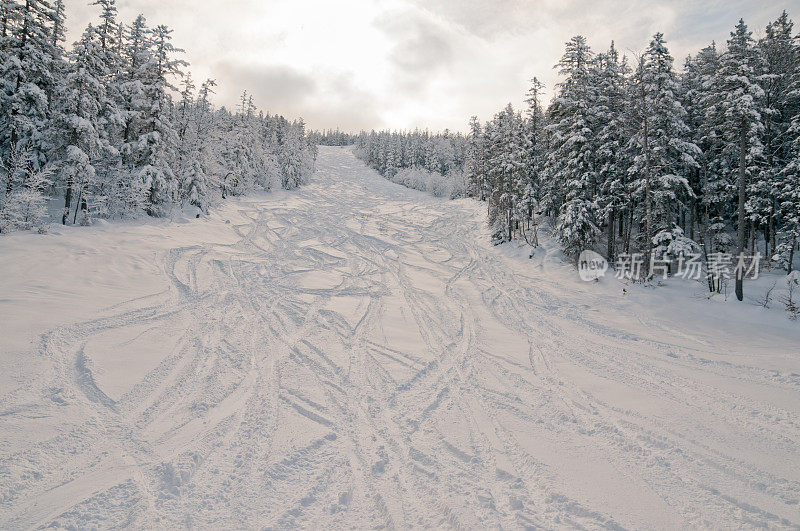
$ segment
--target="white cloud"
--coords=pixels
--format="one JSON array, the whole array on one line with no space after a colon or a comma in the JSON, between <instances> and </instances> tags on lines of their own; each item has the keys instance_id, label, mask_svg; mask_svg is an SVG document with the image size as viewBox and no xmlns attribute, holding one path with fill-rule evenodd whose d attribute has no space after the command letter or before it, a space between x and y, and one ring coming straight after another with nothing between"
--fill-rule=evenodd
<instances>
[{"instance_id":1,"label":"white cloud","mask_svg":"<svg viewBox=\"0 0 800 531\"><path fill-rule=\"evenodd\" d=\"M312 0L230 0L223 2L196 0L120 0L120 19L128 23L141 11L151 24L163 23L173 28L175 45L184 48L195 80L213 77L219 82L217 103L233 106L242 90L253 93L260 108L292 117L303 116L311 127L356 130L362 128L423 128L464 130L470 114L486 119L509 101L520 106L530 78L536 75L547 84L551 95L558 76L552 68L562 52L564 42L577 33L585 34L596 51L607 49L612 39L625 54L643 50L654 32L663 31L679 66L687 53L693 53L713 39L722 44L740 16L757 33L784 8L797 15L798 0L783 3L773 0L656 1L538 0L381 0L376 2ZM97 9L78 0L66 2L71 40L75 40L83 27L96 16Z\"/></svg>"}]
</instances>

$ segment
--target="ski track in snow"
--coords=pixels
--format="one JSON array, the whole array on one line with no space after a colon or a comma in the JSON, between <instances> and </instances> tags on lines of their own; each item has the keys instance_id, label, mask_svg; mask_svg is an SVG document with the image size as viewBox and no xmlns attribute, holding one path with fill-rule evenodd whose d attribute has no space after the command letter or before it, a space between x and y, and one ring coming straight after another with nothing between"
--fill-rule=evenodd
<instances>
[{"instance_id":1,"label":"ski track in snow","mask_svg":"<svg viewBox=\"0 0 800 531\"><path fill-rule=\"evenodd\" d=\"M678 335L667 323L615 325L627 309L592 293L575 294L554 275L537 274L536 262L509 258L487 244L481 206L465 201L442 201L386 182L342 148L321 148L315 180L292 194L238 200L241 223L232 223L238 242L177 247L159 255L171 289L108 307L97 318L45 332L34 355L40 360L36 378L0 392L0 524L3 528L68 527L177 527L224 528L287 527L582 527L586 528L695 527L800 527L800 375L762 366L744 344L715 343L715 336ZM124 386L103 387L110 374L134 370L107 365L109 345L144 345L163 352Z\"/></svg>"}]
</instances>

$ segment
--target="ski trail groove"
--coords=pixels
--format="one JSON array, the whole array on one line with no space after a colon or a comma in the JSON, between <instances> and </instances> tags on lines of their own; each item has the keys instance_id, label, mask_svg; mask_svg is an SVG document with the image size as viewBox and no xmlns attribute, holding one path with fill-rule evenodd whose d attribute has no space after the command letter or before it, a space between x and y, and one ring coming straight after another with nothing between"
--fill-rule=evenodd
<instances>
[{"instance_id":1,"label":"ski trail groove","mask_svg":"<svg viewBox=\"0 0 800 531\"><path fill-rule=\"evenodd\" d=\"M443 201L388 183L362 165L347 149L322 147L313 183L289 195L240 199L233 243L176 246L158 256L170 289L106 306L99 318L44 333L37 353L50 365L31 385L41 400L32 404L21 387L0 394L0 419L25 415L42 419L49 431L26 448L0 454L0 524L3 528L56 527L238 528L307 526L322 527L602 528L673 527L800 527L800 473L794 466L800 453L800 377L764 368L742 356L721 361L713 340L675 332L667 323L622 330L586 308L605 308L600 295L575 294L543 270L547 257L520 264L487 245L483 207L468 201ZM131 343L153 335L165 341L165 354L119 396L103 388L104 367L89 348L110 333L124 334Z\"/></svg>"}]
</instances>

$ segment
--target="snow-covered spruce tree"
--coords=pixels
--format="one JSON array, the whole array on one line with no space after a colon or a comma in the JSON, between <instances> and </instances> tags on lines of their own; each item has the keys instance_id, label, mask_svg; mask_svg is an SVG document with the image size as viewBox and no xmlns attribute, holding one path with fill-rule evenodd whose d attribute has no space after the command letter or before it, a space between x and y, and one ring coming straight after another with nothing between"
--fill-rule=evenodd
<instances>
[{"instance_id":1,"label":"snow-covered spruce tree","mask_svg":"<svg viewBox=\"0 0 800 531\"><path fill-rule=\"evenodd\" d=\"M283 187L286 189L292 189L297 187L302 183L303 165L300 127L296 124L292 124L284 120L281 123L283 131L279 148L279 165L283 178ZM384 160L384 169L385 167L385 158Z\"/></svg>"},{"instance_id":2,"label":"snow-covered spruce tree","mask_svg":"<svg viewBox=\"0 0 800 531\"><path fill-rule=\"evenodd\" d=\"M119 29L116 17L117 15L116 0L95 0L92 5L100 6L101 10L100 18L101 22L97 26L97 34L99 38L101 50L105 53L109 54L107 61L111 67L119 67L111 59L115 51L115 46L118 35Z\"/></svg>"},{"instance_id":3,"label":"snow-covered spruce tree","mask_svg":"<svg viewBox=\"0 0 800 531\"><path fill-rule=\"evenodd\" d=\"M474 116L470 118L469 127L469 132L467 136L466 155L465 163L464 167L469 184L469 195L483 201L487 198L487 174L485 146L485 139L483 130L480 121Z\"/></svg>"},{"instance_id":4,"label":"snow-covered spruce tree","mask_svg":"<svg viewBox=\"0 0 800 531\"><path fill-rule=\"evenodd\" d=\"M711 225L710 220L717 220L714 225L724 229L724 223L719 223L727 207L728 199L733 192L725 174L720 168L719 143L720 131L706 120L708 96L713 87L713 80L719 66L719 55L713 42L694 57L687 57L681 79L681 102L687 113L686 122L690 130L689 137L698 147L700 151L696 157L697 165L688 175L688 180L693 196L688 197L687 221L684 225L684 233L692 240L696 239L695 224L698 229L698 240L706 262L710 254L720 250L721 237L725 232L717 233L708 229ZM708 279L709 291L714 291L715 287L711 275Z\"/></svg>"},{"instance_id":5,"label":"snow-covered spruce tree","mask_svg":"<svg viewBox=\"0 0 800 531\"><path fill-rule=\"evenodd\" d=\"M782 224L775 249L775 256L788 273L792 273L796 247L800 241L800 119L796 116L790 131L794 134L795 138L789 157L790 161L780 174L781 181L777 193ZM797 95L800 97L800 90Z\"/></svg>"},{"instance_id":6,"label":"snow-covered spruce tree","mask_svg":"<svg viewBox=\"0 0 800 531\"><path fill-rule=\"evenodd\" d=\"M86 223L96 211L104 213L105 198L102 183L97 182L99 164L105 158L113 156L114 151L108 140L108 136L103 129L110 122L101 120L106 117L105 112L110 104L106 90L106 83L109 73L95 26L89 25L79 41L75 43L70 54L70 66L63 88L57 99L59 114L56 121L57 139L55 154L59 160L59 181L64 190L64 207L61 219L62 224L77 222L80 211L82 223ZM75 204L72 214L73 200Z\"/></svg>"},{"instance_id":7,"label":"snow-covered spruce tree","mask_svg":"<svg viewBox=\"0 0 800 531\"><path fill-rule=\"evenodd\" d=\"M764 92L761 114L764 126L761 141L764 147L764 160L763 177L750 184L748 205L751 217L757 226L762 227L765 243L765 256L771 257L776 246L776 229L780 211L778 198L784 186L782 172L789 162L797 133L790 129L799 105L797 96L792 94L794 80L800 67L800 48L793 30L793 23L784 11L776 21L768 23L764 36L757 42L757 48L762 60L763 71L758 80ZM755 239L755 230L750 238Z\"/></svg>"},{"instance_id":8,"label":"snow-covered spruce tree","mask_svg":"<svg viewBox=\"0 0 800 531\"><path fill-rule=\"evenodd\" d=\"M633 163L629 170L635 195L644 207L644 237L641 244L645 253L645 265L649 266L653 245L653 237L659 231L671 228L679 212L686 208L686 200L693 194L686 177L697 164L695 157L700 154L699 148L692 142L690 130L685 121L687 114L679 99L680 88L673 67L673 60L666 47L666 43L661 33L656 33L647 50L640 59L631 86L631 106L632 120L636 125L630 144L634 152Z\"/></svg>"},{"instance_id":9,"label":"snow-covered spruce tree","mask_svg":"<svg viewBox=\"0 0 800 531\"><path fill-rule=\"evenodd\" d=\"M697 165L688 177L689 183L695 197L690 199L688 233L691 238L694 234L694 221L705 224L706 217L700 215L701 211L706 214L708 209L700 207L704 202L704 193L707 186L708 157L709 149L713 143L711 139L706 138L706 132L704 128L706 111L704 104L711 80L715 74L718 63L718 57L715 44L713 43L698 53L696 57L688 56L684 64L684 70L680 77L680 96L682 105L687 114L685 122L689 127L689 134L691 141L697 145L700 151L696 157Z\"/></svg>"},{"instance_id":10,"label":"snow-covered spruce tree","mask_svg":"<svg viewBox=\"0 0 800 531\"><path fill-rule=\"evenodd\" d=\"M55 101L56 95L62 89L64 80L68 67L65 48L64 48L66 25L65 5L63 0L55 0L51 14L51 25L49 37L49 50L51 57L50 66L52 81L47 88L48 113L49 121L52 122L59 111L55 106Z\"/></svg>"},{"instance_id":11,"label":"snow-covered spruce tree","mask_svg":"<svg viewBox=\"0 0 800 531\"><path fill-rule=\"evenodd\" d=\"M715 80L720 67L720 56L714 43L700 50L695 58L688 60L682 81L683 87L683 100L686 105L688 116L687 122L692 130L692 138L701 151L697 159L699 165L690 177L690 184L697 196L694 202L697 213L700 240L705 244L701 247L706 255L719 252L727 252L732 242L728 233L729 221L735 213L730 200L736 193L736 187L730 171L730 161L722 154L725 147L723 140L723 124L709 119L711 108L714 104L716 91Z\"/></svg>"},{"instance_id":12,"label":"snow-covered spruce tree","mask_svg":"<svg viewBox=\"0 0 800 531\"><path fill-rule=\"evenodd\" d=\"M558 229L562 247L568 256L575 256L595 241L598 233L596 195L597 187L597 165L596 161L597 137L595 110L596 95L595 76L593 70L593 55L583 36L575 36L567 43L565 52L557 66L566 79L558 85L556 95L548 110L548 130L550 137L550 148L547 158L547 174L548 184L544 193L544 207L552 212L558 212Z\"/></svg>"},{"instance_id":13,"label":"snow-covered spruce tree","mask_svg":"<svg viewBox=\"0 0 800 531\"><path fill-rule=\"evenodd\" d=\"M207 101L196 100L194 94L195 86L189 73L182 81L181 98L177 106L175 121L177 127L178 143L177 152L178 156L177 167L177 172L179 184L179 194L181 201L197 207L204 213L208 213L209 199L210 193L206 171L207 164L201 152L201 122L207 110ZM208 87L204 86L205 98L207 98Z\"/></svg>"},{"instance_id":14,"label":"snow-covered spruce tree","mask_svg":"<svg viewBox=\"0 0 800 531\"><path fill-rule=\"evenodd\" d=\"M783 105L784 113L791 115L791 123L786 133L787 140L783 141L787 163L777 176L776 192L781 225L776 239L776 243L773 247L775 256L786 269L788 274L792 272L796 249L800 241L800 108L800 65L796 64L791 70L791 78L786 101ZM790 53L792 58L797 59L800 54L800 50L795 42L794 48L787 49L785 53Z\"/></svg>"},{"instance_id":15,"label":"snow-covered spruce tree","mask_svg":"<svg viewBox=\"0 0 800 531\"><path fill-rule=\"evenodd\" d=\"M140 179L148 188L147 209L151 215L164 215L169 207L176 202L178 185L172 162L176 159L177 133L168 119L173 102L168 92L175 90L170 79L182 76L181 68L185 65L185 61L174 59L172 55L183 51L174 47L171 42L171 30L162 24L149 31L148 40L151 48L148 60L143 67L142 76L143 93L148 104L143 113L143 128L138 139L139 171Z\"/></svg>"},{"instance_id":16,"label":"snow-covered spruce tree","mask_svg":"<svg viewBox=\"0 0 800 531\"><path fill-rule=\"evenodd\" d=\"M761 141L763 126L760 110L765 93L758 82L758 74L762 70L761 61L750 31L741 19L728 40L728 49L721 55L719 68L713 80L713 91L709 94L707 120L716 126L721 133L719 140L722 146L720 154L726 161L724 166L731 175L735 173L738 193L737 226L737 255L745 252L747 185L748 178L753 182L757 179L763 179L763 148ZM736 279L736 295L740 302L743 298L743 279L740 273Z\"/></svg>"},{"instance_id":17,"label":"snow-covered spruce tree","mask_svg":"<svg viewBox=\"0 0 800 531\"><path fill-rule=\"evenodd\" d=\"M625 58L621 59L613 41L608 51L596 57L597 81L597 98L595 111L598 148L596 153L598 186L597 191L599 213L605 220L607 232L607 259L613 261L616 251L616 236L617 218L621 229L626 215L633 207L627 169L630 165L629 152L626 148L628 136L628 124L625 119L628 105L627 77L630 71Z\"/></svg>"},{"instance_id":18,"label":"snow-covered spruce tree","mask_svg":"<svg viewBox=\"0 0 800 531\"><path fill-rule=\"evenodd\" d=\"M496 241L510 241L519 223L519 206L522 200L527 179L526 153L528 149L523 117L509 104L493 118L493 122L487 133L487 155L488 179L491 187L489 210L490 222L493 226L493 236Z\"/></svg>"},{"instance_id":19,"label":"snow-covered spruce tree","mask_svg":"<svg viewBox=\"0 0 800 531\"><path fill-rule=\"evenodd\" d=\"M540 200L541 183L542 179L547 147L547 139L545 114L541 101L545 85L535 77L531 81L531 85L526 95L527 112L526 110L525 134L527 141L527 150L525 161L527 166L525 187L522 199L522 205L527 225L531 224Z\"/></svg>"},{"instance_id":20,"label":"snow-covered spruce tree","mask_svg":"<svg viewBox=\"0 0 800 531\"><path fill-rule=\"evenodd\" d=\"M241 95L239 106L236 114L232 116L223 116L221 122L227 124L223 127L227 131L224 142L225 148L221 155L220 164L227 169L224 176L222 194L223 198L229 195L238 195L253 186L256 177L256 161L258 157L258 146L255 141L255 133L253 119L253 104L246 91Z\"/></svg>"},{"instance_id":21,"label":"snow-covered spruce tree","mask_svg":"<svg viewBox=\"0 0 800 531\"><path fill-rule=\"evenodd\" d=\"M50 185L50 170L34 170L25 151L17 152L13 157L9 169L10 173L16 176L19 184L9 195L0 195L0 233L9 232L13 230L25 230L36 229L41 233L45 232L46 199L43 193Z\"/></svg>"},{"instance_id":22,"label":"snow-covered spruce tree","mask_svg":"<svg viewBox=\"0 0 800 531\"><path fill-rule=\"evenodd\" d=\"M124 27L119 48L121 65L118 73L115 77L119 99L120 113L123 121L118 142L121 158L121 166L116 183L120 201L119 209L121 213L136 213L146 208L149 184L140 170L142 166L140 147L146 125L145 118L149 101L143 83L150 59L150 43L145 18L140 14L129 26Z\"/></svg>"},{"instance_id":23,"label":"snow-covered spruce tree","mask_svg":"<svg viewBox=\"0 0 800 531\"><path fill-rule=\"evenodd\" d=\"M49 108L48 95L54 93L53 61L60 53L56 49L61 45L51 31L55 13L50 3L45 0L26 0L22 2L4 2L3 7L0 74L0 158L7 166L12 157L20 156L13 151L24 152L34 172L46 166L48 149L46 133L49 119ZM15 184L12 179L5 178L6 193L10 194Z\"/></svg>"}]
</instances>

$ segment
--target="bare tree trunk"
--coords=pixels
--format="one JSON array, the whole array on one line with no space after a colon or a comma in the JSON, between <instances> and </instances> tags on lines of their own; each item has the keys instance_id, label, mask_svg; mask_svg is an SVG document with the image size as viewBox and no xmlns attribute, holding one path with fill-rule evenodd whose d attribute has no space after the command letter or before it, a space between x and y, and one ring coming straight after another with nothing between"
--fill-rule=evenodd
<instances>
[{"instance_id":1,"label":"bare tree trunk","mask_svg":"<svg viewBox=\"0 0 800 531\"><path fill-rule=\"evenodd\" d=\"M774 253L777 247L776 238L777 227L777 223L776 216L773 215L772 220L770 234L770 247Z\"/></svg>"},{"instance_id":2,"label":"bare tree trunk","mask_svg":"<svg viewBox=\"0 0 800 531\"><path fill-rule=\"evenodd\" d=\"M740 133L738 191L738 246L737 251L740 261L745 249L745 185L746 181L745 176L746 156L745 158L746 140L746 129L745 124L742 124ZM736 296L739 301L743 301L743 282L744 268L739 266L736 270L736 283L735 288Z\"/></svg>"},{"instance_id":3,"label":"bare tree trunk","mask_svg":"<svg viewBox=\"0 0 800 531\"><path fill-rule=\"evenodd\" d=\"M65 198L64 209L62 217L62 225L66 225L66 224L70 210L71 209L73 180L71 176L67 180L66 185Z\"/></svg>"},{"instance_id":4,"label":"bare tree trunk","mask_svg":"<svg viewBox=\"0 0 800 531\"><path fill-rule=\"evenodd\" d=\"M630 244L632 236L634 215L634 209L631 207L629 211L629 217L627 225L627 231L625 237L625 252L630 254Z\"/></svg>"},{"instance_id":5,"label":"bare tree trunk","mask_svg":"<svg viewBox=\"0 0 800 531\"><path fill-rule=\"evenodd\" d=\"M706 275L709 291L711 293L713 293L715 289L714 284L714 280L708 266L708 246L706 229L707 229L709 222L709 213L707 204L706 203L704 210L702 219L699 224L699 231L702 244L704 262L706 267ZM704 178L704 189L705 187L705 176Z\"/></svg>"},{"instance_id":6,"label":"bare tree trunk","mask_svg":"<svg viewBox=\"0 0 800 531\"><path fill-rule=\"evenodd\" d=\"M615 213L614 209L610 209L608 216L609 216L608 223L608 237L607 258L609 262L613 262L614 258L615 246Z\"/></svg>"},{"instance_id":7,"label":"bare tree trunk","mask_svg":"<svg viewBox=\"0 0 800 531\"><path fill-rule=\"evenodd\" d=\"M770 216L765 225L764 237L765 239L765 253L767 261L770 262L775 251L775 247L772 244L774 240L772 236L774 231L775 213L775 199L771 197Z\"/></svg>"},{"instance_id":8,"label":"bare tree trunk","mask_svg":"<svg viewBox=\"0 0 800 531\"><path fill-rule=\"evenodd\" d=\"M73 225L76 223L78 211L80 207L82 200L83 191L83 187L81 186L78 193L78 198L76 204L76 209L74 213L73 221Z\"/></svg>"},{"instance_id":9,"label":"bare tree trunk","mask_svg":"<svg viewBox=\"0 0 800 531\"><path fill-rule=\"evenodd\" d=\"M650 270L650 265L652 249L652 216L650 170L650 161L648 121L646 114L644 118L643 128L645 159L645 187L646 225L646 256L645 267L649 278Z\"/></svg>"}]
</instances>

